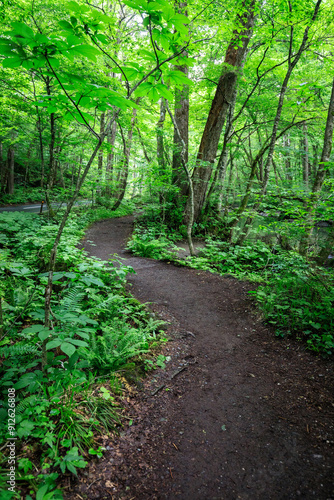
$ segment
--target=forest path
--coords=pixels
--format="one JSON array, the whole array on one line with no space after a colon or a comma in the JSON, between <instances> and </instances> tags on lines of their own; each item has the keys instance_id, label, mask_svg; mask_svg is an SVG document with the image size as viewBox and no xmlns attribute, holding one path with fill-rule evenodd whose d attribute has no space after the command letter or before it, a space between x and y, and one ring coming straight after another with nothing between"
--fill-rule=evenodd
<instances>
[{"instance_id":1,"label":"forest path","mask_svg":"<svg viewBox=\"0 0 334 500\"><path fill-rule=\"evenodd\" d=\"M69 498L139 499L225 500L250 499L334 499L333 364L317 358L292 341L277 340L252 312L252 304L247 294L253 285L233 279L153 260L131 256L124 248L132 230L133 216L97 222L87 231L84 246L89 253L104 260L116 253L137 271L130 277L131 293L142 302L151 302L151 309L171 322L168 331L173 340L165 346L164 354L171 357L165 370L154 371L147 377L141 390L128 400L134 424L123 432L120 439L103 441L109 451L101 461L91 465L86 478L72 489Z\"/></svg>"}]
</instances>

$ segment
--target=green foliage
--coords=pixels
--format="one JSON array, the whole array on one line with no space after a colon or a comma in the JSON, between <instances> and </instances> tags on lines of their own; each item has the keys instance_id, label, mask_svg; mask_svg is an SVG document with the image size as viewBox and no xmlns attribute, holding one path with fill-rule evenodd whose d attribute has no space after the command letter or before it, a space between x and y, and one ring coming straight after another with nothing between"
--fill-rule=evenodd
<instances>
[{"instance_id":1,"label":"green foliage","mask_svg":"<svg viewBox=\"0 0 334 500\"><path fill-rule=\"evenodd\" d=\"M34 485L36 495L42 498L60 498L60 493L50 484L43 483L44 474L40 474L38 481L30 472L32 462L34 470L42 471L48 468L76 474L78 469L86 465L85 455L94 445L94 432L116 432L122 424L121 407L117 400L123 392L114 378L115 371L129 366L129 360L138 359L140 354L148 352L150 345L157 342L161 323L150 318L147 309L125 292L126 277L133 269L114 259L109 262L88 258L83 251L75 248L86 226L99 218L128 214L133 208L132 204L127 203L116 213L104 208L93 209L79 208L69 219L63 235L62 246L53 279L54 293L51 304L52 316L52 329L44 329L44 291L48 274L43 269L57 226L55 222L33 214L1 214L0 219L6 238L0 253L0 272L5 279L1 281L3 336L0 347L1 365L1 393L2 413L7 411L6 395L8 387L16 389L16 413L17 453L24 446L34 446L35 452L29 460L20 464L21 481ZM95 375L111 378L110 388L96 394ZM42 342L46 343L47 361L45 374L41 368ZM0 429L1 442L5 441L7 434L6 420L1 418ZM40 252L36 258L36 247Z\"/></svg>"},{"instance_id":2,"label":"green foliage","mask_svg":"<svg viewBox=\"0 0 334 500\"><path fill-rule=\"evenodd\" d=\"M315 352L329 355L333 353L334 343L334 278L333 271L314 266L296 252L284 250L277 244L278 238L273 234L271 246L258 239L254 241L246 240L243 245L236 245L217 239L207 238L205 248L196 256L181 260L169 253L169 258L187 266L251 281L260 284L256 292L251 292L256 299L266 321L275 326L278 335L292 335L306 342L307 347ZM178 234L173 234L168 240L168 229L157 220L143 218L136 228L135 234L128 247L139 255L157 258L164 258L164 249L170 247ZM257 233L261 232L260 226ZM152 363L147 361L148 366Z\"/></svg>"},{"instance_id":3,"label":"green foliage","mask_svg":"<svg viewBox=\"0 0 334 500\"><path fill-rule=\"evenodd\" d=\"M148 351L150 343L156 339L156 329L163 324L161 321L153 321L152 319L148 322L146 327L132 328L118 320L112 325L102 329L102 335L93 334L91 339L90 348L81 350L81 356L86 359L91 367L102 373L109 372L120 368L127 363L128 359L139 355Z\"/></svg>"},{"instance_id":4,"label":"green foliage","mask_svg":"<svg viewBox=\"0 0 334 500\"><path fill-rule=\"evenodd\" d=\"M293 334L306 341L308 348L314 351L329 355L333 353L334 345L334 278L333 273L320 268L312 268L299 256L295 254L290 254L283 260L275 265L268 284L262 286L254 293L266 320L276 327L277 335L289 335Z\"/></svg>"},{"instance_id":5,"label":"green foliage","mask_svg":"<svg viewBox=\"0 0 334 500\"><path fill-rule=\"evenodd\" d=\"M136 224L135 229L131 238L128 243L127 248L132 251L136 255L155 259L164 258L170 258L176 249L173 241L179 236L178 233L172 233L165 224L153 222L149 222L146 218L141 218Z\"/></svg>"}]
</instances>

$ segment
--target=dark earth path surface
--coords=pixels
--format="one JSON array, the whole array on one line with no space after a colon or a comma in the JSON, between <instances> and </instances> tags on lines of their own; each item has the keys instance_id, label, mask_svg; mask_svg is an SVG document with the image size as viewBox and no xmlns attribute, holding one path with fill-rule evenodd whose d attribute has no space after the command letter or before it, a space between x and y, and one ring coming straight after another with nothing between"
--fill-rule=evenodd
<instances>
[{"instance_id":1,"label":"dark earth path surface","mask_svg":"<svg viewBox=\"0 0 334 500\"><path fill-rule=\"evenodd\" d=\"M163 353L171 358L165 369L152 372L128 399L126 403L134 423L116 439L101 436L101 442L108 450L102 461L92 463L89 469L84 471L78 483L69 486L68 499L180 499L185 500L244 499L334 499L334 388L333 364L309 353L299 344L292 341L276 339L272 331L262 324L247 293L254 285L234 279L130 255L124 248L132 230L133 217L98 222L88 230L83 246L90 254L105 260L117 252L137 273L131 276L131 293L142 302L150 302L150 310L169 322L167 333L171 338Z\"/></svg>"}]
</instances>

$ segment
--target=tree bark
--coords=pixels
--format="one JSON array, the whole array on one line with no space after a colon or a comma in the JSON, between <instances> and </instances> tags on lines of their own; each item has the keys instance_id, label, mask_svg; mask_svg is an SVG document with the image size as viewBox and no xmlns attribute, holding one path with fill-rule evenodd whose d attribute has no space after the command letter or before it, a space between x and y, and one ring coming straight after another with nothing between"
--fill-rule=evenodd
<instances>
[{"instance_id":1,"label":"tree bark","mask_svg":"<svg viewBox=\"0 0 334 500\"><path fill-rule=\"evenodd\" d=\"M15 167L14 152L14 145L10 145L8 148L7 157L7 168L8 174L7 189L7 193L9 194L13 194L14 192L14 171Z\"/></svg>"},{"instance_id":2,"label":"tree bark","mask_svg":"<svg viewBox=\"0 0 334 500\"><path fill-rule=\"evenodd\" d=\"M121 127L120 128L123 144L123 162L120 179L120 184L118 198L111 210L116 210L120 205L124 197L126 191L127 183L129 168L129 162L132 143L133 134L134 126L135 128L137 110L134 108L131 120L130 129L129 127L127 139L126 141L123 131Z\"/></svg>"},{"instance_id":3,"label":"tree bark","mask_svg":"<svg viewBox=\"0 0 334 500\"><path fill-rule=\"evenodd\" d=\"M5 163L3 159L3 144L4 143L0 142L0 192L4 191L5 185L4 178L5 180L6 174L6 170Z\"/></svg>"},{"instance_id":4,"label":"tree bark","mask_svg":"<svg viewBox=\"0 0 334 500\"><path fill-rule=\"evenodd\" d=\"M165 175L165 169L164 146L164 138L163 131L166 114L166 100L163 98L161 98L160 103L160 114L156 129L157 145L157 158L159 169L160 178L164 179ZM164 208L164 192L163 194L164 189L160 188L159 193L159 197L160 205Z\"/></svg>"},{"instance_id":5,"label":"tree bark","mask_svg":"<svg viewBox=\"0 0 334 500\"><path fill-rule=\"evenodd\" d=\"M303 181L306 188L308 187L309 179L309 149L307 131L307 124L303 123L303 146L304 150L303 155Z\"/></svg>"},{"instance_id":6,"label":"tree bark","mask_svg":"<svg viewBox=\"0 0 334 500\"><path fill-rule=\"evenodd\" d=\"M309 247L314 225L315 211L320 194L326 174L327 168L327 163L329 162L332 148L334 121L334 80L333 78L332 88L328 111L324 137L324 142L321 156L316 175L314 181L310 198L306 208L307 215L306 216L306 225L304 234L301 240L299 251L302 255L306 254Z\"/></svg>"},{"instance_id":7,"label":"tree bark","mask_svg":"<svg viewBox=\"0 0 334 500\"><path fill-rule=\"evenodd\" d=\"M291 155L290 151L291 143L290 135L288 133L283 139L283 146L289 150L285 152L285 168L286 170L285 174L287 181L291 181L292 180L291 161Z\"/></svg>"},{"instance_id":8,"label":"tree bark","mask_svg":"<svg viewBox=\"0 0 334 500\"><path fill-rule=\"evenodd\" d=\"M197 156L197 163L193 173L194 201L194 217L195 221L199 219L201 211L205 202L208 186L216 156L219 141L221 134L232 99L237 86L237 79L243 67L247 51L248 44L251 37L255 18L254 9L255 0L252 0L250 4L244 12L237 15L236 23L239 28L234 30L232 39L225 54L225 60L215 94L203 133ZM190 198L188 198L185 212L186 218L189 216L190 206ZM243 7L245 10L245 2L243 2Z\"/></svg>"},{"instance_id":9,"label":"tree bark","mask_svg":"<svg viewBox=\"0 0 334 500\"><path fill-rule=\"evenodd\" d=\"M277 139L278 139L278 128L283 108L284 100L288 84L293 71L306 47L310 26L308 25L305 29L301 43L297 52L294 56L292 54L294 37L293 26L291 26L290 42L289 47L288 68L281 87L277 108L269 143L268 149L268 153L264 169L264 177L261 191L259 194L258 199L254 207L254 212L256 212L259 207L263 197L266 192L269 180L270 169ZM245 194L238 211L239 218L236 219L232 222L231 227L230 239L232 239L233 233L233 229L237 224L247 205L256 171L256 165L253 163ZM248 217L243 231L238 240L238 244L242 243L246 237L250 229L252 223L253 217ZM318 0L313 13L311 21L314 22L317 16L322 0ZM256 158L260 159L259 154Z\"/></svg>"},{"instance_id":10,"label":"tree bark","mask_svg":"<svg viewBox=\"0 0 334 500\"><path fill-rule=\"evenodd\" d=\"M98 165L99 179L101 180L102 171L103 167L103 150L101 147L98 154ZM105 113L103 112L101 112L100 121L100 136L103 136L104 132L105 124Z\"/></svg>"},{"instance_id":11,"label":"tree bark","mask_svg":"<svg viewBox=\"0 0 334 500\"><path fill-rule=\"evenodd\" d=\"M117 130L117 123L115 120L108 132L107 137L107 141L109 145L110 149L107 154L106 173L106 195L109 196L111 195L111 186L113 179L113 174L114 158L115 154L114 150L115 146Z\"/></svg>"},{"instance_id":12,"label":"tree bark","mask_svg":"<svg viewBox=\"0 0 334 500\"><path fill-rule=\"evenodd\" d=\"M176 89L175 94L174 119L185 147L184 156L184 161L188 164L189 127L189 85L185 85L180 89ZM176 186L179 190L177 197L180 199L187 193L188 183L186 174L183 167L181 155L182 147L176 128L174 127L173 151L172 170L172 184ZM184 65L174 67L188 76L188 67ZM182 55L186 57L188 53L184 52Z\"/></svg>"}]
</instances>

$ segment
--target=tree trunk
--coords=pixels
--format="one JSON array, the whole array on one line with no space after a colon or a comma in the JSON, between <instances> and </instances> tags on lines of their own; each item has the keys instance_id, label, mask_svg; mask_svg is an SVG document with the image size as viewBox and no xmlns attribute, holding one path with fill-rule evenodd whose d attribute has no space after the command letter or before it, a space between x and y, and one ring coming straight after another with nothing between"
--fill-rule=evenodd
<instances>
[{"instance_id":1,"label":"tree trunk","mask_svg":"<svg viewBox=\"0 0 334 500\"><path fill-rule=\"evenodd\" d=\"M128 133L127 140L125 139L123 131L120 125L120 129L123 143L123 152L124 156L120 179L120 184L118 198L111 210L116 210L120 205L124 197L126 191L127 183L129 168L129 162L132 143L133 131L135 126L137 110L134 107L130 126Z\"/></svg>"},{"instance_id":2,"label":"tree trunk","mask_svg":"<svg viewBox=\"0 0 334 500\"><path fill-rule=\"evenodd\" d=\"M6 168L5 163L3 160L3 144L4 143L0 142L0 192L3 192L5 188L5 183L4 181L6 177Z\"/></svg>"},{"instance_id":3,"label":"tree trunk","mask_svg":"<svg viewBox=\"0 0 334 500\"><path fill-rule=\"evenodd\" d=\"M163 131L166 113L166 100L163 98L161 98L160 103L160 114L156 129L157 141L157 158L159 169L160 178L164 179L165 175L165 170L164 147L164 138ZM161 187L159 191L159 198L161 206L165 205L164 204L164 192L163 194L164 189Z\"/></svg>"},{"instance_id":4,"label":"tree trunk","mask_svg":"<svg viewBox=\"0 0 334 500\"><path fill-rule=\"evenodd\" d=\"M220 155L214 177L207 195L207 207L211 196L217 188L222 190L222 186L225 178L227 163L228 162L229 150L227 146L230 141L233 134L233 118L235 107L237 95L237 91L235 90L232 102L229 111L228 115L226 128L224 136L224 141L222 151ZM217 203L220 204L220 202Z\"/></svg>"},{"instance_id":5,"label":"tree trunk","mask_svg":"<svg viewBox=\"0 0 334 500\"><path fill-rule=\"evenodd\" d=\"M226 51L224 64L204 130L198 152L197 159L197 163L193 173L194 201L194 220L198 220L206 198L207 190L217 152L218 144L228 111L231 102L237 85L237 79L243 67L247 51L248 44L251 37L254 23L254 0L252 0L246 11L237 15L236 23L239 28L234 30L232 39ZM190 205L190 199L188 199L186 209L186 219L189 215ZM242 6L245 8L245 1Z\"/></svg>"},{"instance_id":6,"label":"tree trunk","mask_svg":"<svg viewBox=\"0 0 334 500\"><path fill-rule=\"evenodd\" d=\"M184 157L184 161L188 164L189 125L189 85L184 85L181 90L176 89L175 96L174 119L185 146ZM187 193L188 183L186 174L183 167L181 155L182 147L176 128L174 127L173 153L172 168L172 184L176 186L179 190L177 197L180 199ZM174 67L188 76L188 67L184 65ZM184 52L181 56L186 57L188 53Z\"/></svg>"},{"instance_id":7,"label":"tree trunk","mask_svg":"<svg viewBox=\"0 0 334 500\"><path fill-rule=\"evenodd\" d=\"M98 165L99 179L101 180L103 165L103 150L101 147L98 154ZM101 137L104 133L105 123L105 114L106 113L102 112L100 118L100 135Z\"/></svg>"},{"instance_id":8,"label":"tree trunk","mask_svg":"<svg viewBox=\"0 0 334 500\"><path fill-rule=\"evenodd\" d=\"M14 145L10 145L8 148L7 157L7 168L8 174L7 189L7 193L11 195L12 194L14 193L14 168L15 164L14 157Z\"/></svg>"},{"instance_id":9,"label":"tree trunk","mask_svg":"<svg viewBox=\"0 0 334 500\"><path fill-rule=\"evenodd\" d=\"M281 88L275 117L268 147L268 154L264 169L264 178L262 188L254 208L255 213L259 207L263 197L266 192L269 180L269 175L276 143L278 137L278 128L282 112L284 100L288 84L293 71L306 47L310 26L307 26L304 31L303 38L298 50L294 56L292 56L293 42L293 27L291 27L290 43L288 63L288 68L284 79ZM247 205L256 172L256 164L263 154L258 155L253 163L245 194L238 211L239 218L237 218L232 222L231 227L230 240L233 236L233 229L238 223ZM246 237L250 229L252 223L253 217L249 217L245 225L243 232L238 239L238 243L241 244ZM322 0L318 0L313 13L312 22L316 19Z\"/></svg>"},{"instance_id":10,"label":"tree trunk","mask_svg":"<svg viewBox=\"0 0 334 500\"><path fill-rule=\"evenodd\" d=\"M285 152L285 166L286 172L285 174L287 182L292 180L291 161L291 152L290 154L291 142L290 136L288 133L283 139L283 144L284 146L288 151Z\"/></svg>"},{"instance_id":11,"label":"tree trunk","mask_svg":"<svg viewBox=\"0 0 334 500\"><path fill-rule=\"evenodd\" d=\"M107 137L107 141L109 145L110 149L107 154L106 173L106 195L109 196L111 195L111 186L113 179L113 172L114 158L115 154L114 151L116 139L117 129L117 124L115 120L108 132Z\"/></svg>"},{"instance_id":12,"label":"tree trunk","mask_svg":"<svg viewBox=\"0 0 334 500\"><path fill-rule=\"evenodd\" d=\"M306 225L304 234L301 240L299 251L303 255L305 255L309 247L314 225L315 211L320 194L327 170L327 164L329 161L332 148L334 121L334 79L332 85L332 90L329 105L326 124L323 149L312 189L311 195L308 203L306 207L307 216L306 217Z\"/></svg>"},{"instance_id":13,"label":"tree trunk","mask_svg":"<svg viewBox=\"0 0 334 500\"><path fill-rule=\"evenodd\" d=\"M303 155L303 181L306 188L308 187L309 179L309 148L308 143L307 128L307 124L303 123L303 150L304 148Z\"/></svg>"}]
</instances>

